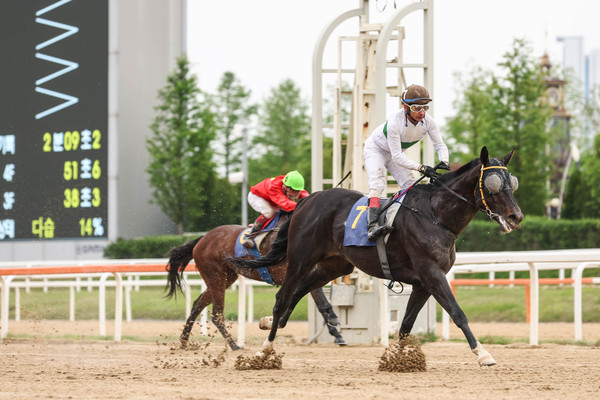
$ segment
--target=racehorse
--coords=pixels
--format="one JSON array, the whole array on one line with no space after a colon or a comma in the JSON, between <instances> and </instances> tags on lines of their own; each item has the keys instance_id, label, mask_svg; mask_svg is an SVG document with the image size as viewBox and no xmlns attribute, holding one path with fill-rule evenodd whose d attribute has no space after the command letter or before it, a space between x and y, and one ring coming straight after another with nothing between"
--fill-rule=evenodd
<instances>
[{"instance_id":1,"label":"racehorse","mask_svg":"<svg viewBox=\"0 0 600 400\"><path fill-rule=\"evenodd\" d=\"M410 333L419 312L430 296L435 298L463 332L471 349L478 357L479 365L495 365L495 361L476 339L470 328L466 317L454 297L445 276L455 262L455 241L479 210L486 212L505 234L520 227L523 215L513 195L519 180L506 169L514 153L514 149L501 160L489 157L487 148L483 147L479 157L457 169L435 178L432 183L416 185L406 193L393 222L394 230L390 233L386 248L390 272L394 280L412 285L412 289L399 333L401 339ZM271 251L265 256L253 261L237 259L233 262L239 266L257 267L274 265L287 259L288 270L283 284L277 294L270 333L263 345L263 352L272 351L277 329L285 326L292 310L300 299L309 291L350 272L356 267L371 276L387 280L375 247L343 246L345 227L351 208L364 194L346 189L330 189L311 194L299 204L290 220L281 229Z\"/></svg>"},{"instance_id":2,"label":"racehorse","mask_svg":"<svg viewBox=\"0 0 600 400\"><path fill-rule=\"evenodd\" d=\"M181 346L186 347L194 322L203 309L211 304L213 305L212 320L222 335L227 341L232 350L240 349L226 328L224 322L224 302L226 289L234 283L239 275L256 280L263 280L257 269L237 268L226 260L226 256L234 253L234 247L240 233L248 228L237 225L224 225L215 228L203 236L171 249L168 255L169 259L166 268L168 274L167 293L166 297L171 298L179 291L183 291L181 285L184 270L190 261L194 258L196 266L206 285L206 289L195 301L180 336ZM334 343L345 346L346 342L336 328L340 323L338 318L324 293L322 288L316 288L310 292L318 309L323 317L330 334L335 337ZM282 284L287 266L283 265L268 268L268 273L274 284L278 285ZM263 255L268 252L276 235L276 230L267 233L259 244L260 251ZM289 217L282 213L278 222L278 226L286 222Z\"/></svg>"}]
</instances>

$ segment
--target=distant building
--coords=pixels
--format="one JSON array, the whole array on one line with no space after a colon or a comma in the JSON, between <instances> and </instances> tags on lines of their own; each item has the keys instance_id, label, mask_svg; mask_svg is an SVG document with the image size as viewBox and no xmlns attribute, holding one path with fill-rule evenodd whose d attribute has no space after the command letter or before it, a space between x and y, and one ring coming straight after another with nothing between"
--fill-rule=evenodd
<instances>
[{"instance_id":1,"label":"distant building","mask_svg":"<svg viewBox=\"0 0 600 400\"><path fill-rule=\"evenodd\" d=\"M583 44L583 37L579 36L567 36L565 37L558 37L557 41L563 43L563 56L562 65L565 70L569 70L574 74L574 78L581 84L580 89L584 96L584 100L586 105L590 103L590 98L595 88L597 91L600 87L600 49L591 50L589 54L585 55ZM590 139L597 133L591 131L589 120L584 123L584 135L586 139Z\"/></svg>"}]
</instances>

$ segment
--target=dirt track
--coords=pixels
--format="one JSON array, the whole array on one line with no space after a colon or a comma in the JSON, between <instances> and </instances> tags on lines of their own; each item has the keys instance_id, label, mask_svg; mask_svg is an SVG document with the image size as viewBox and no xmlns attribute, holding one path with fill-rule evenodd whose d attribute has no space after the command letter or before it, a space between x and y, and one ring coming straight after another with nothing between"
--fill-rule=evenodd
<instances>
[{"instance_id":1,"label":"dirt track","mask_svg":"<svg viewBox=\"0 0 600 400\"><path fill-rule=\"evenodd\" d=\"M61 329L74 330L72 322L11 322L10 331L16 334L22 328L39 337L32 339L6 339L0 345L0 399L211 399L345 399L349 398L386 399L477 399L484 397L507 399L588 399L597 397L600 392L600 348L552 344L543 344L534 348L527 344L493 345L486 346L498 363L495 367L480 368L465 342L440 342L425 344L422 348L427 358L427 371L415 373L378 372L378 362L385 348L378 345L352 345L341 348L331 344L303 345L307 332L306 324L293 324L284 330L276 343L277 353L284 353L282 370L237 371L233 366L238 355L251 356L258 350L265 333L248 324L246 350L239 352L226 352L222 363L217 367L203 365L203 361L218 359L224 348L221 341L215 339L210 345L193 350L181 350L172 335L179 334L179 323L134 322L124 326L124 335L155 335L155 342L146 342L44 339L43 335L61 334ZM493 329L492 324L484 324L500 337L504 329L528 338L528 327L525 323ZM82 336L97 334L97 324L80 322L78 328L90 331ZM595 335L600 326L584 326L584 335ZM556 324L563 327L568 338L572 337L572 324ZM472 325L476 332L486 327ZM539 329L543 339L544 329Z\"/></svg>"}]
</instances>

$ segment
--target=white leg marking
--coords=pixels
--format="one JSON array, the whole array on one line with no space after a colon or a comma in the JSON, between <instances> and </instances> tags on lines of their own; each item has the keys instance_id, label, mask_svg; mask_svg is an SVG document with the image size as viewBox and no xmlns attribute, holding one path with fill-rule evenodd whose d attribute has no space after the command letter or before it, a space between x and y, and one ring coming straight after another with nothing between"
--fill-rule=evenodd
<instances>
[{"instance_id":1,"label":"white leg marking","mask_svg":"<svg viewBox=\"0 0 600 400\"><path fill-rule=\"evenodd\" d=\"M471 351L478 356L478 362L480 367L483 366L491 366L496 364L496 362L488 351L484 349L482 345L478 342L476 348Z\"/></svg>"}]
</instances>

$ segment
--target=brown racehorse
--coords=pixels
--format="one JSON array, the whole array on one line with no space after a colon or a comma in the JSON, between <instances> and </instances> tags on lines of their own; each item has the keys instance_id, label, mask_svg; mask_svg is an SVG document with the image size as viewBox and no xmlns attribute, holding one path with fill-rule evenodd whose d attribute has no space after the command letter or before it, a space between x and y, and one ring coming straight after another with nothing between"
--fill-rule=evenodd
<instances>
[{"instance_id":1,"label":"brown racehorse","mask_svg":"<svg viewBox=\"0 0 600 400\"><path fill-rule=\"evenodd\" d=\"M180 340L183 347L187 344L194 323L201 311L209 305L213 304L212 320L233 351L240 349L225 327L224 320L224 302L226 289L234 283L239 275L259 281L263 280L256 269L248 268L237 268L227 261L226 257L234 254L234 246L239 235L246 227L237 225L224 225L213 229L203 236L170 250L168 263L166 268L168 272L167 297L171 297L181 290L181 283L183 272L190 261L194 258L196 266L206 285L206 289L195 301L192 309L181 334ZM316 289L311 294L319 311L323 317L330 334L335 337L334 343L345 346L346 342L336 328L340 323L321 287ZM274 284L282 285L288 265L284 264L278 266L267 268ZM276 236L276 230L267 233L260 243L260 254L265 254L271 249L271 244ZM288 221L288 215L283 212L278 221L278 226Z\"/></svg>"},{"instance_id":2,"label":"brown racehorse","mask_svg":"<svg viewBox=\"0 0 600 400\"><path fill-rule=\"evenodd\" d=\"M508 172L507 167L515 150L500 160L489 157L487 148L483 147L480 156L459 169L435 178L432 184L414 186L406 195L395 217L387 245L387 256L392 279L412 285L412 290L399 332L401 338L410 333L419 312L430 296L434 297L449 314L455 323L463 332L471 349L478 357L479 365L494 365L494 359L480 344L470 329L466 316L457 303L445 275L455 262L455 242L478 211L483 211L507 233L514 229L519 229L523 216L513 194L518 184L517 178ZM343 246L347 218L355 203L364 196L360 192L343 189L332 189L313 193L299 204L288 224L283 225L270 253L254 261L238 259L233 261L239 266L260 267L275 265L287 259L288 270L284 282L276 296L271 331L263 346L264 351L272 349L277 329L285 326L291 312L297 303L307 292L351 271L355 267L374 277L388 279L380 263L376 247Z\"/></svg>"}]
</instances>

